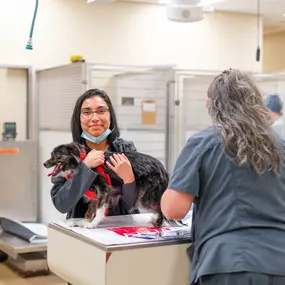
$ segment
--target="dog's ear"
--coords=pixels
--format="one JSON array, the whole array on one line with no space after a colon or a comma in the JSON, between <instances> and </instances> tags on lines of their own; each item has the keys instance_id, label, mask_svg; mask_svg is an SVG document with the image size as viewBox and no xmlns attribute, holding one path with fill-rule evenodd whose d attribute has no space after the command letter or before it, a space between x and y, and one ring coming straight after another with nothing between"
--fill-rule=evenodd
<instances>
[{"instance_id":1,"label":"dog's ear","mask_svg":"<svg viewBox=\"0 0 285 285\"><path fill-rule=\"evenodd\" d=\"M74 148L73 144L72 143L70 144L65 145L65 146L68 151L72 151Z\"/></svg>"},{"instance_id":2,"label":"dog's ear","mask_svg":"<svg viewBox=\"0 0 285 285\"><path fill-rule=\"evenodd\" d=\"M73 145L72 146L77 148L79 149L84 146L77 142L73 142L69 145Z\"/></svg>"},{"instance_id":3,"label":"dog's ear","mask_svg":"<svg viewBox=\"0 0 285 285\"><path fill-rule=\"evenodd\" d=\"M76 156L75 154L71 152L70 154L72 157L76 159L77 163L80 163L80 157Z\"/></svg>"},{"instance_id":4,"label":"dog's ear","mask_svg":"<svg viewBox=\"0 0 285 285\"><path fill-rule=\"evenodd\" d=\"M81 150L80 145L81 144L74 142L71 143L67 145L66 146L69 151L74 151L72 152L77 151L80 153L80 148Z\"/></svg>"}]
</instances>

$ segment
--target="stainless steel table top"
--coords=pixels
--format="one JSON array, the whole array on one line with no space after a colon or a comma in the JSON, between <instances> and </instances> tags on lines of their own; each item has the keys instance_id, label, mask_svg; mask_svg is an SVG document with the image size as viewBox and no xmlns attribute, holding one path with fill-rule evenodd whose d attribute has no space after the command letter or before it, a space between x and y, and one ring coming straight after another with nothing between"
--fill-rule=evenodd
<instances>
[{"instance_id":1,"label":"stainless steel table top","mask_svg":"<svg viewBox=\"0 0 285 285\"><path fill-rule=\"evenodd\" d=\"M179 244L185 244L189 243L190 246L190 243L189 238L182 238L174 240L154 240L143 242L115 245L105 245L101 243L97 242L75 232L66 229L56 224L51 223L50 225L49 223L49 228L55 230L86 243L96 247L106 252L123 250L130 249L147 248L152 247L165 246Z\"/></svg>"}]
</instances>

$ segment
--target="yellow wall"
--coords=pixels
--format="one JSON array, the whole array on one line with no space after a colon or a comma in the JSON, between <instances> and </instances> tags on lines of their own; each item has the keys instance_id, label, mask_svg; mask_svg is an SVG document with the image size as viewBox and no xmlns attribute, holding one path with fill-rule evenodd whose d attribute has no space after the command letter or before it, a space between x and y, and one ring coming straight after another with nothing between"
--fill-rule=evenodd
<instances>
[{"instance_id":1,"label":"yellow wall","mask_svg":"<svg viewBox=\"0 0 285 285\"><path fill-rule=\"evenodd\" d=\"M285 70L285 30L284 32L276 33L272 34L264 35L263 40L263 72L274 72L278 71Z\"/></svg>"}]
</instances>

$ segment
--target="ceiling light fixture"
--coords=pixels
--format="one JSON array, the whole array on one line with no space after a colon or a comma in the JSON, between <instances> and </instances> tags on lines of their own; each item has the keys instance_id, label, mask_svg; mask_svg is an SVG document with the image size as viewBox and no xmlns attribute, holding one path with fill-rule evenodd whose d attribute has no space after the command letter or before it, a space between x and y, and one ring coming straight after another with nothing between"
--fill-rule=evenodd
<instances>
[{"instance_id":1,"label":"ceiling light fixture","mask_svg":"<svg viewBox=\"0 0 285 285\"><path fill-rule=\"evenodd\" d=\"M172 21L178 22L191 23L200 21L204 19L204 15L207 13L213 13L214 11L214 4L226 0L168 0L167 7L167 18ZM157 0L160 1L167 1L165 0Z\"/></svg>"}]
</instances>

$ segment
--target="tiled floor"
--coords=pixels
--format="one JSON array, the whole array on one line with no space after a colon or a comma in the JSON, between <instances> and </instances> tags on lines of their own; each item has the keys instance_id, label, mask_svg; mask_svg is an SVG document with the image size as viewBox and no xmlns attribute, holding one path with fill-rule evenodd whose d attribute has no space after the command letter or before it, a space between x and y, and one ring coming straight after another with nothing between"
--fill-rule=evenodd
<instances>
[{"instance_id":1,"label":"tiled floor","mask_svg":"<svg viewBox=\"0 0 285 285\"><path fill-rule=\"evenodd\" d=\"M41 277L23 278L20 277L9 268L2 263L0 263L0 285L66 285L66 282L56 276L52 275L44 276Z\"/></svg>"}]
</instances>

